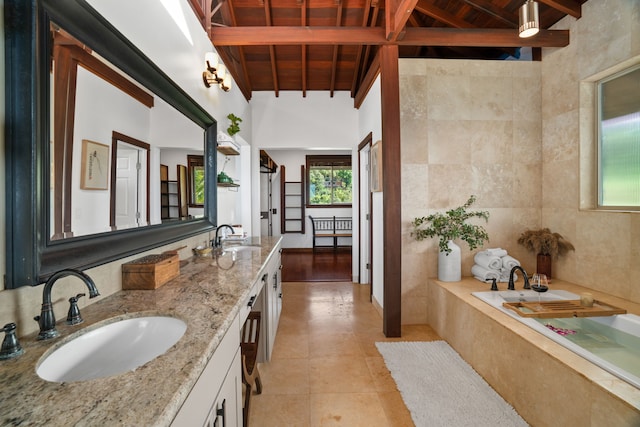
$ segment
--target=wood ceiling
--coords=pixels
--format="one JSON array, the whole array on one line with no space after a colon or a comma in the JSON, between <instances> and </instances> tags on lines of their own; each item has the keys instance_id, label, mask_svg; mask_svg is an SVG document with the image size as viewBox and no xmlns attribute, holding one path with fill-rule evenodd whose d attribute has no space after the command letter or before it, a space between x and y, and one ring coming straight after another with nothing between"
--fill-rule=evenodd
<instances>
[{"instance_id":1,"label":"wood ceiling","mask_svg":"<svg viewBox=\"0 0 640 427\"><path fill-rule=\"evenodd\" d=\"M397 44L400 58L446 58L503 59L509 57L519 57L522 47L532 47L533 59L540 58L540 47L563 47L569 43L569 31L547 29L568 14L577 19L581 17L581 6L587 0L539 0L540 34L523 40L517 36L518 10L525 0L256 0L190 0L193 8L245 98L249 101L254 91L272 91L277 97L281 91L300 91L304 97L308 91L328 91L332 97L335 91L348 91L355 100L363 99L379 71L380 62L377 56L380 45Z\"/></svg>"}]
</instances>

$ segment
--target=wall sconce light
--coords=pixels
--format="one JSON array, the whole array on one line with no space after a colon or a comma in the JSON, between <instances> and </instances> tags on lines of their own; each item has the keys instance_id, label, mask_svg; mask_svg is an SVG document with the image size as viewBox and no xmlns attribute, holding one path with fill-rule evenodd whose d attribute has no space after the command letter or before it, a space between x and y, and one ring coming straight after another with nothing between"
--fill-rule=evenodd
<instances>
[{"instance_id":1,"label":"wall sconce light","mask_svg":"<svg viewBox=\"0 0 640 427\"><path fill-rule=\"evenodd\" d=\"M208 88L215 84L219 85L223 91L228 92L231 87L231 77L219 59L218 53L210 52L205 55L206 70L202 73L204 86Z\"/></svg>"},{"instance_id":2,"label":"wall sconce light","mask_svg":"<svg viewBox=\"0 0 640 427\"><path fill-rule=\"evenodd\" d=\"M531 37L539 32L539 22L538 3L533 0L528 0L519 8L519 37L524 38Z\"/></svg>"}]
</instances>

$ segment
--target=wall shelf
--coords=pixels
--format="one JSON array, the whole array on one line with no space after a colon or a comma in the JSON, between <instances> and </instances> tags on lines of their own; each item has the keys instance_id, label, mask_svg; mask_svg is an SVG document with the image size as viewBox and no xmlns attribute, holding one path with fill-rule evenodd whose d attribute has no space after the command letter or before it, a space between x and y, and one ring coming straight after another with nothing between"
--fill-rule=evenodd
<instances>
[{"instance_id":1,"label":"wall shelf","mask_svg":"<svg viewBox=\"0 0 640 427\"><path fill-rule=\"evenodd\" d=\"M305 168L302 164L300 173L301 177L301 181L286 181L285 173L286 169L285 166L280 166L281 192L281 233L294 233L305 234L305 200L304 196L305 192Z\"/></svg>"},{"instance_id":2,"label":"wall shelf","mask_svg":"<svg viewBox=\"0 0 640 427\"><path fill-rule=\"evenodd\" d=\"M241 154L233 147L229 146L222 146L218 145L217 147L217 151L225 155L234 156Z\"/></svg>"},{"instance_id":3,"label":"wall shelf","mask_svg":"<svg viewBox=\"0 0 640 427\"><path fill-rule=\"evenodd\" d=\"M219 187L236 188L240 186L239 184L231 183L226 183L218 182L217 185Z\"/></svg>"}]
</instances>

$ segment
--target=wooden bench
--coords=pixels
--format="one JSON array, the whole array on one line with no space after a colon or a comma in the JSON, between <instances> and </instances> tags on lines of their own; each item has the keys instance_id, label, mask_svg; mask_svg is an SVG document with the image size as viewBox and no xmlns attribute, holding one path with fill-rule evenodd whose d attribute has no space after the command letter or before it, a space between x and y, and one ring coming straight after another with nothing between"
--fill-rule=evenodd
<instances>
[{"instance_id":1,"label":"wooden bench","mask_svg":"<svg viewBox=\"0 0 640 427\"><path fill-rule=\"evenodd\" d=\"M312 225L313 235L313 251L317 248L331 247L335 250L339 247L338 243L340 238L352 238L352 218L348 217L315 217L309 216ZM318 239L328 239L332 239L332 245L322 245L318 244ZM343 246L352 246L350 244Z\"/></svg>"}]
</instances>

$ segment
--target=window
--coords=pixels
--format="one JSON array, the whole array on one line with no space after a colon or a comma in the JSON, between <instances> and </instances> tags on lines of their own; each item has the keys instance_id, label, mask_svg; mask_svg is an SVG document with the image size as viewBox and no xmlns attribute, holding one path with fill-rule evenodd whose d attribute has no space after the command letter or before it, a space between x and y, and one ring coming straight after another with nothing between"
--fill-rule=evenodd
<instances>
[{"instance_id":1,"label":"window","mask_svg":"<svg viewBox=\"0 0 640 427\"><path fill-rule=\"evenodd\" d=\"M306 156L307 170L307 206L311 207L330 206L340 206L351 205L352 201L352 180L351 155L310 155Z\"/></svg>"},{"instance_id":2,"label":"window","mask_svg":"<svg viewBox=\"0 0 640 427\"><path fill-rule=\"evenodd\" d=\"M598 85L598 204L600 208L617 209L627 209L636 210L640 209L640 65L597 82Z\"/></svg>"},{"instance_id":3,"label":"window","mask_svg":"<svg viewBox=\"0 0 640 427\"><path fill-rule=\"evenodd\" d=\"M190 207L204 207L205 190L204 179L204 158L200 155L187 155L188 171L189 198L188 202Z\"/></svg>"}]
</instances>

